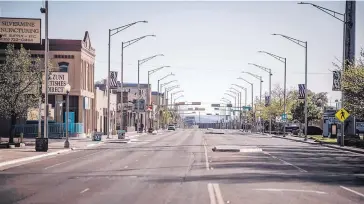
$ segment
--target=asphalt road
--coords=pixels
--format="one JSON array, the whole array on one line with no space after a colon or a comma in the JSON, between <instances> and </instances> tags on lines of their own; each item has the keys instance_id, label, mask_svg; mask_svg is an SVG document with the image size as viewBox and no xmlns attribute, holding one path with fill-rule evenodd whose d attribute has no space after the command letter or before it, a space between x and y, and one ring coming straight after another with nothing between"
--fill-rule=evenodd
<instances>
[{"instance_id":1,"label":"asphalt road","mask_svg":"<svg viewBox=\"0 0 364 204\"><path fill-rule=\"evenodd\" d=\"M0 171L0 203L88 203L116 204L124 203L128 204L195 203L211 204L234 203L299 203L306 204L341 203L345 204L358 203L364 203L364 159L364 155L352 153L266 136L251 134L243 134L233 131L229 131L224 134L205 134L205 130L178 130L157 135L145 135L135 139L130 143L122 143L118 140L110 141L100 146L49 158ZM214 152L210 149L216 145L223 147L235 146L242 152Z\"/></svg>"}]
</instances>

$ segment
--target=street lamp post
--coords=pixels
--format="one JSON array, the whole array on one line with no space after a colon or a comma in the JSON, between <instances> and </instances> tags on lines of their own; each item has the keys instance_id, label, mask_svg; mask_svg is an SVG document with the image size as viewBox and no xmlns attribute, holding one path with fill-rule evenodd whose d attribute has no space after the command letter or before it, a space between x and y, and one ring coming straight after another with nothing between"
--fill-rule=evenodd
<instances>
[{"instance_id":1,"label":"street lamp post","mask_svg":"<svg viewBox=\"0 0 364 204\"><path fill-rule=\"evenodd\" d=\"M238 104L239 108L238 106L239 114L239 121L240 125L239 130L241 126L241 108L242 104L241 106L242 100L242 95L241 91L238 90L232 87L229 88L237 92L238 94Z\"/></svg>"},{"instance_id":2,"label":"street lamp post","mask_svg":"<svg viewBox=\"0 0 364 204\"><path fill-rule=\"evenodd\" d=\"M147 37L157 37L154 35L146 35L138 38L133 39L125 42L122 42L121 49L121 61L120 84L120 102L121 106L120 108L121 116L120 125L120 129L126 131L126 128L124 124L124 120L123 95L123 84L124 78L123 80L124 73L123 75L124 70L123 66L124 58L124 49L137 42Z\"/></svg>"},{"instance_id":3,"label":"street lamp post","mask_svg":"<svg viewBox=\"0 0 364 204\"><path fill-rule=\"evenodd\" d=\"M173 98L172 99L173 95L184 92L183 90L178 90L180 91L177 91L173 93L171 93L171 109L173 106L173 100L172 102Z\"/></svg>"},{"instance_id":4,"label":"street lamp post","mask_svg":"<svg viewBox=\"0 0 364 204\"><path fill-rule=\"evenodd\" d=\"M233 98L234 98L234 105L236 108L236 96L232 95L228 93L224 93L224 94L229 96ZM235 112L233 108L233 115L235 115ZM231 92L231 91L230 90L230 92ZM233 93L234 93L234 92L233 91Z\"/></svg>"},{"instance_id":5,"label":"street lamp post","mask_svg":"<svg viewBox=\"0 0 364 204\"><path fill-rule=\"evenodd\" d=\"M261 106L262 103L262 82L263 84L262 76L260 76L253 74L250 72L241 71L243 72L241 73L245 73L250 75L259 80L260 80L260 93L259 102ZM264 131L264 122L263 124L263 133Z\"/></svg>"},{"instance_id":6,"label":"street lamp post","mask_svg":"<svg viewBox=\"0 0 364 204\"><path fill-rule=\"evenodd\" d=\"M168 92L172 91L174 89L179 88L179 85L173 85L175 86L165 88L164 96L165 94L167 99L168 100ZM167 112L168 110L168 102L167 100L166 106L167 104Z\"/></svg>"},{"instance_id":7,"label":"street lamp post","mask_svg":"<svg viewBox=\"0 0 364 204\"><path fill-rule=\"evenodd\" d=\"M162 90L162 86L161 84L161 88L159 84L160 84L160 81L170 76L174 76L174 75L171 71L171 73L165 76L158 80L157 88L158 90L157 107L158 115L157 113L158 117L157 122L157 128L159 131L160 125L160 95L161 97L160 91ZM173 81L171 81L167 83L172 83ZM173 80L175 81L177 80ZM164 100L164 97L163 98Z\"/></svg>"},{"instance_id":8,"label":"street lamp post","mask_svg":"<svg viewBox=\"0 0 364 204\"><path fill-rule=\"evenodd\" d=\"M229 112L229 107L226 106L225 113L226 119L225 117L226 121L226 130L228 128L227 125L228 124L227 121L229 120L228 116L231 116L231 109ZM227 104L231 104L233 103L229 100L223 97L221 100L222 101L226 103ZM226 114L229 113L229 115Z\"/></svg>"},{"instance_id":9,"label":"street lamp post","mask_svg":"<svg viewBox=\"0 0 364 204\"><path fill-rule=\"evenodd\" d=\"M64 143L64 148L68 148L70 147L69 138L69 129L68 131L69 127L69 95L71 88L72 87L68 84L65 86L66 96L67 94L66 99L66 121L65 119L66 125L66 141Z\"/></svg>"},{"instance_id":10,"label":"street lamp post","mask_svg":"<svg viewBox=\"0 0 364 204\"><path fill-rule=\"evenodd\" d=\"M284 62L284 112L285 116L287 114L286 111L286 83L287 85L286 80L286 58L281 57L271 53L264 51L257 51L260 53L264 53L271 56L272 57L282 62L283 64ZM283 137L285 137L286 131L285 133L286 120L287 120L285 117L284 124L283 133Z\"/></svg>"},{"instance_id":11,"label":"street lamp post","mask_svg":"<svg viewBox=\"0 0 364 204\"><path fill-rule=\"evenodd\" d=\"M244 90L245 92L245 101L244 105L246 108L247 104L247 88L241 86L236 84L231 84L239 88ZM246 130L246 123L245 125L246 121L245 123L246 118L247 114L246 116L246 112L243 108L243 112L245 113L245 118L243 124L244 122L244 130Z\"/></svg>"},{"instance_id":12,"label":"street lamp post","mask_svg":"<svg viewBox=\"0 0 364 204\"><path fill-rule=\"evenodd\" d=\"M107 87L107 126L107 138L109 138L110 134L110 121L111 117L110 112L110 70L111 58L110 54L111 50L111 37L116 34L136 24L141 23L149 23L146 21L137 21L123 26L108 30L108 68Z\"/></svg>"},{"instance_id":13,"label":"street lamp post","mask_svg":"<svg viewBox=\"0 0 364 204\"><path fill-rule=\"evenodd\" d=\"M247 64L252 65L261 69L269 73L269 99L268 103L269 107L271 105L270 100L271 102L271 77L273 74L272 75L272 70L269 68L264 67L256 64L250 63ZM271 134L272 124L272 118L270 114L269 116L269 134Z\"/></svg>"},{"instance_id":14,"label":"street lamp post","mask_svg":"<svg viewBox=\"0 0 364 204\"><path fill-rule=\"evenodd\" d=\"M342 74L345 69L346 65L345 54L346 34L345 36L346 26L349 23L346 18L346 13L342 13L338 12L319 6L315 4L303 2L301 2L297 4L305 4L313 6L329 15L342 22L343 24L343 47L342 66ZM344 123L342 123L341 134L342 135L341 140L341 146L344 146L344 132L345 134L344 127ZM344 98L343 95L343 91L341 91L341 95L342 109L343 107ZM336 16L338 15L343 17L343 19L340 19L340 18ZM306 57L307 55L307 41L306 43ZM307 138L307 130L305 133L305 138ZM307 61L307 56L306 58L306 63Z\"/></svg>"},{"instance_id":15,"label":"street lamp post","mask_svg":"<svg viewBox=\"0 0 364 204\"><path fill-rule=\"evenodd\" d=\"M151 101L149 93L150 91L150 84L149 86L150 80L150 75L151 75L156 72L164 68L171 67L169 66L164 66L151 70L148 71L148 75L147 90L147 103L149 107L151 105ZM148 114L149 120L149 127L151 128L150 114ZM158 89L158 93L159 95L159 91ZM159 84L159 79L158 82ZM158 97L159 99L159 96Z\"/></svg>"},{"instance_id":16,"label":"street lamp post","mask_svg":"<svg viewBox=\"0 0 364 204\"><path fill-rule=\"evenodd\" d=\"M307 50L308 48L307 41L302 41L285 35L279 34L271 34L273 35L277 35L287 39L291 41L304 48L305 48L305 92L304 101L305 105L304 109L305 121L305 126L304 124L305 130L305 142L307 139L307 128L308 124L307 117L308 113L306 112L308 111L307 108L308 104L307 97L308 93L307 92L308 88L307 87ZM285 130L285 127L284 128Z\"/></svg>"},{"instance_id":17,"label":"street lamp post","mask_svg":"<svg viewBox=\"0 0 364 204\"><path fill-rule=\"evenodd\" d=\"M140 125L141 124L140 117L140 113L139 115L140 109L140 99L141 95L140 84L140 66L150 60L156 57L161 56L165 56L162 54L158 54L150 57L145 58L141 60L138 60L138 66L137 70L138 74L138 80L137 87L138 91L137 104L137 126L138 130L136 131L139 131ZM149 86L149 85L150 84L146 85Z\"/></svg>"},{"instance_id":18,"label":"street lamp post","mask_svg":"<svg viewBox=\"0 0 364 204\"><path fill-rule=\"evenodd\" d=\"M251 110L254 116L254 109L253 111L254 103L254 99L253 101L254 95L254 87L253 83L252 83L241 77L236 78L242 80L251 85ZM252 124L251 124L253 128L253 122L254 124L253 120L256 119L252 117Z\"/></svg>"}]
</instances>

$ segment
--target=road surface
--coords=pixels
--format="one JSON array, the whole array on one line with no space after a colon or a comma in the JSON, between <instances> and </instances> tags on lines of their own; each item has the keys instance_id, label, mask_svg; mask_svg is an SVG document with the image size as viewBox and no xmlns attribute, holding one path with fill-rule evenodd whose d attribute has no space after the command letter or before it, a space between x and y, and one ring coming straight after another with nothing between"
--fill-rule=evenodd
<instances>
[{"instance_id":1,"label":"road surface","mask_svg":"<svg viewBox=\"0 0 364 204\"><path fill-rule=\"evenodd\" d=\"M92 203L113 204L159 204L164 203L179 204L194 203L198 204L247 203L289 203L308 204L341 203L345 204L364 203L364 155L347 152L255 134L242 134L236 131L225 131L225 134L205 134L205 130L179 130L156 135L143 135L129 143L122 143L117 140L110 141L100 146L49 158L0 171L0 203L73 203L88 204ZM212 152L213 146L238 148L242 152Z\"/></svg>"}]
</instances>

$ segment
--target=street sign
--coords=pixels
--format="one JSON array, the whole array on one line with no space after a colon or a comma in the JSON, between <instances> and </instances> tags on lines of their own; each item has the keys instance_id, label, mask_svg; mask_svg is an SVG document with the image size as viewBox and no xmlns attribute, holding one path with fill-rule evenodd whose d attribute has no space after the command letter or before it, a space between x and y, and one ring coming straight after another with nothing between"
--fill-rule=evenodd
<instances>
[{"instance_id":1,"label":"street sign","mask_svg":"<svg viewBox=\"0 0 364 204\"><path fill-rule=\"evenodd\" d=\"M243 109L246 110L250 111L251 109L251 107L249 106L243 106Z\"/></svg>"},{"instance_id":2,"label":"street sign","mask_svg":"<svg viewBox=\"0 0 364 204\"><path fill-rule=\"evenodd\" d=\"M339 110L335 115L335 116L339 121L343 122L351 115L343 108Z\"/></svg>"},{"instance_id":3,"label":"street sign","mask_svg":"<svg viewBox=\"0 0 364 204\"><path fill-rule=\"evenodd\" d=\"M299 89L298 92L298 99L304 99L305 97L305 84L298 84Z\"/></svg>"},{"instance_id":4,"label":"street sign","mask_svg":"<svg viewBox=\"0 0 364 204\"><path fill-rule=\"evenodd\" d=\"M283 113L282 116L282 121L286 121L287 119L287 114Z\"/></svg>"},{"instance_id":5,"label":"street sign","mask_svg":"<svg viewBox=\"0 0 364 204\"><path fill-rule=\"evenodd\" d=\"M270 96L265 96L265 107L268 107L270 104Z\"/></svg>"},{"instance_id":6,"label":"street sign","mask_svg":"<svg viewBox=\"0 0 364 204\"><path fill-rule=\"evenodd\" d=\"M341 72L339 71L333 71L333 82L332 91L340 91L341 89Z\"/></svg>"}]
</instances>

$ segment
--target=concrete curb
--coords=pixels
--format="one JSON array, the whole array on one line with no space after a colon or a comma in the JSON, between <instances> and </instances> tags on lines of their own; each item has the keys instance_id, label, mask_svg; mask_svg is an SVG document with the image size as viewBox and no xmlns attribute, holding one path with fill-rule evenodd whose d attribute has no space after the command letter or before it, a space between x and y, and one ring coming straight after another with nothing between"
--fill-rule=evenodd
<instances>
[{"instance_id":1,"label":"concrete curb","mask_svg":"<svg viewBox=\"0 0 364 204\"><path fill-rule=\"evenodd\" d=\"M64 153L69 152L75 150L80 150L97 146L104 144L104 142L102 141L100 142L92 144L89 144L84 147L79 148L75 148L71 147L72 148L57 151L39 155L29 157L21 158L13 160L2 162L0 162L0 170L4 170L3 167L7 168L5 167L12 165L26 162L38 159L47 157Z\"/></svg>"},{"instance_id":2,"label":"concrete curb","mask_svg":"<svg viewBox=\"0 0 364 204\"><path fill-rule=\"evenodd\" d=\"M62 150L45 154L22 158L9 161L1 162L0 164L0 168L3 167L11 165L16 164L33 160L45 157L48 157L54 155L61 154L67 152L72 151L71 147L70 149Z\"/></svg>"},{"instance_id":3,"label":"concrete curb","mask_svg":"<svg viewBox=\"0 0 364 204\"><path fill-rule=\"evenodd\" d=\"M277 136L273 136L271 137L277 138L289 140L297 142L307 143L308 144L315 145L319 145L324 146L330 148L337 149L345 151L353 152L355 153L364 154L364 150L350 149L344 147L336 146L328 144L326 144L314 143L305 141L297 140L289 138Z\"/></svg>"}]
</instances>

